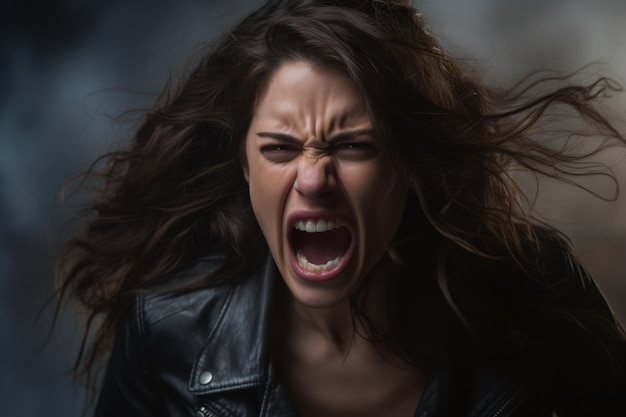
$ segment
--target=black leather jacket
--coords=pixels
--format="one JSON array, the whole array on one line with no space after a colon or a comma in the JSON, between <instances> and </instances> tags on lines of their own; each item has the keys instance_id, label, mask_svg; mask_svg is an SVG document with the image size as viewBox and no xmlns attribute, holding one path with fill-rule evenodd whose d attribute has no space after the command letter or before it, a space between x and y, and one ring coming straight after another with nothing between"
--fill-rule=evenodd
<instances>
[{"instance_id":1,"label":"black leather jacket","mask_svg":"<svg viewBox=\"0 0 626 417\"><path fill-rule=\"evenodd\" d=\"M243 279L183 294L152 293L137 298L130 316L120 331L110 358L106 376L95 414L100 417L144 416L197 417L242 417L247 416L278 417L297 416L296 411L285 390L272 373L272 360L267 341L269 314L273 283L278 273L270 257L263 267L252 275ZM416 417L457 416L489 417L552 416L552 367L538 356L519 350L515 355L475 359L459 368L454 366L445 367L433 376L423 394ZM219 256L205 258L176 275L178 282L196 279L219 264Z\"/></svg>"}]
</instances>

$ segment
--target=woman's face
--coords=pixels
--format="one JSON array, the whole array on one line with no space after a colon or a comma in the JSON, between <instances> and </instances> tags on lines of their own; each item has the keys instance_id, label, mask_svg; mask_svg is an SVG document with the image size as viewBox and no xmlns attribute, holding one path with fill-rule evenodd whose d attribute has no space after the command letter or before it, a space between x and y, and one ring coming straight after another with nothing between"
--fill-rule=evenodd
<instances>
[{"instance_id":1,"label":"woman's face","mask_svg":"<svg viewBox=\"0 0 626 417\"><path fill-rule=\"evenodd\" d=\"M398 183L390 158L379 146L362 97L351 79L340 70L301 61L284 63L274 74L259 100L246 139L246 160L244 164L244 174L248 182L252 206L278 268L295 299L306 306L320 308L336 306L347 299L379 261L388 248L402 217L407 189Z\"/></svg>"}]
</instances>

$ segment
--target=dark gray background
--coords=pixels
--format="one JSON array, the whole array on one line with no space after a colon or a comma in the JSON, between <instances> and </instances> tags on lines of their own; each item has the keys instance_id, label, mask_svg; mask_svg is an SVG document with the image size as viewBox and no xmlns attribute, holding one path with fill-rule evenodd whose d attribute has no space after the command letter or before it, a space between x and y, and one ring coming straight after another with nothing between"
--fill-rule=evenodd
<instances>
[{"instance_id":1,"label":"dark gray background","mask_svg":"<svg viewBox=\"0 0 626 417\"><path fill-rule=\"evenodd\" d=\"M45 304L53 292L52 267L66 217L56 197L66 179L86 168L96 156L126 141L133 124L111 119L125 111L145 107L163 84L169 72L180 68L197 43L222 31L258 2L238 0L173 1L8 1L3 1L0 11L0 275L0 414L6 416L78 416L83 390L72 387L66 373L76 346L76 324L70 313L62 317L63 340L57 330L45 344L53 309ZM547 66L569 72L594 60L607 62L602 71L626 79L626 1L558 0L421 0L415 2L424 12L431 28L449 51L491 84L506 86L530 69ZM626 205L624 195L615 205L601 204L573 188L545 182L540 190L539 213L572 235L583 259L594 273L621 318L626 317L626 262ZM625 153L615 149L600 158L613 166L618 178L626 178ZM617 115L626 113L626 97L612 99L609 110Z\"/></svg>"}]
</instances>

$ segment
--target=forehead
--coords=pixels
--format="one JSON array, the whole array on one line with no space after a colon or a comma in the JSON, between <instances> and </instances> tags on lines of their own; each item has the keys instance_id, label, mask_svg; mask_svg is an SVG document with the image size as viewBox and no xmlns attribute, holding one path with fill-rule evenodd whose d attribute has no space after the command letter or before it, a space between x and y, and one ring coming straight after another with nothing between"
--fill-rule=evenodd
<instances>
[{"instance_id":1,"label":"forehead","mask_svg":"<svg viewBox=\"0 0 626 417\"><path fill-rule=\"evenodd\" d=\"M315 64L305 61L291 61L282 64L271 77L265 89L259 98L255 111L255 118L279 120L287 118L305 118L315 117L321 120L338 119L344 120L367 117L366 107L362 96L356 85L343 70L327 65Z\"/></svg>"}]
</instances>

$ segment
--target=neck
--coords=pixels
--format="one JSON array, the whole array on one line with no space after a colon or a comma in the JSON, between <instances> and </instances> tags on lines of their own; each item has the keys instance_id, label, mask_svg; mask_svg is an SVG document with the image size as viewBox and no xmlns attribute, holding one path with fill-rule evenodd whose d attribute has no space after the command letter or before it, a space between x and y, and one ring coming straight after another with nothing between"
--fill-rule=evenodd
<instances>
[{"instance_id":1,"label":"neck","mask_svg":"<svg viewBox=\"0 0 626 417\"><path fill-rule=\"evenodd\" d=\"M315 309L302 305L288 293L288 297L289 321L288 327L317 340L322 340L339 352L347 352L356 343L364 341L360 335L365 334L363 326L358 320L354 322L350 301L346 299L339 304L328 308ZM387 321L387 289L389 280L394 271L394 266L391 260L385 255L368 275L366 285L368 285L367 291L360 295L357 302L370 320L377 325L384 326Z\"/></svg>"}]
</instances>

